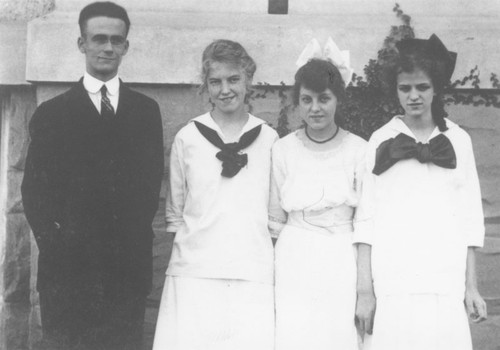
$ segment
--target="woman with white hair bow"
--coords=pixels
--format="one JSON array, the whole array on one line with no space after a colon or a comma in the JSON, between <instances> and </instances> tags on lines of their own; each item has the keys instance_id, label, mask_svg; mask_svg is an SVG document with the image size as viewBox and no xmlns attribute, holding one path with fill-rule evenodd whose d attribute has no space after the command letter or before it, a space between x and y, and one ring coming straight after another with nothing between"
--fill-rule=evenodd
<instances>
[{"instance_id":1,"label":"woman with white hair bow","mask_svg":"<svg viewBox=\"0 0 500 350\"><path fill-rule=\"evenodd\" d=\"M339 50L330 37L323 51L315 38L305 49L297 62L298 69L293 90L293 100L304 123L304 128L297 130L274 144L272 152L273 157L270 211L270 231L277 240L275 251L276 350L310 349L321 350L333 349L352 350L358 349L358 337L355 324L355 317L361 334L370 332L375 303L370 276L370 249L367 232L370 220L369 215L360 204L362 188L366 141L338 126L338 105L345 97L345 86L351 81L353 72L349 64L349 52Z\"/></svg>"}]
</instances>

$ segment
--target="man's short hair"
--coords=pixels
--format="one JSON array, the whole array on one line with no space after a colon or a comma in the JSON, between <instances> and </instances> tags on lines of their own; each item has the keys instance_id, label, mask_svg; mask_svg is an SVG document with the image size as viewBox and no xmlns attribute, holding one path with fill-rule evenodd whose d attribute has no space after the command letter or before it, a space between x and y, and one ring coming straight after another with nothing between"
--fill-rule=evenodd
<instances>
[{"instance_id":1,"label":"man's short hair","mask_svg":"<svg viewBox=\"0 0 500 350\"><path fill-rule=\"evenodd\" d=\"M81 33L83 37L86 24L89 19L96 17L101 17L101 16L120 19L124 21L126 26L126 34L128 35L129 30L130 26L130 21L126 10L122 7L112 2L106 1L104 2L95 2L88 5L83 8L80 13L78 22L80 27Z\"/></svg>"}]
</instances>

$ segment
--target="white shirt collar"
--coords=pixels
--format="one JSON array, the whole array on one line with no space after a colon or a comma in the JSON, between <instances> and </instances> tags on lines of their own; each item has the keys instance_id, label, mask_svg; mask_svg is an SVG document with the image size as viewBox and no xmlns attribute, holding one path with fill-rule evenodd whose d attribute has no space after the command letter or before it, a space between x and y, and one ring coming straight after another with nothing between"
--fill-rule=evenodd
<instances>
[{"instance_id":1,"label":"white shirt collar","mask_svg":"<svg viewBox=\"0 0 500 350\"><path fill-rule=\"evenodd\" d=\"M92 76L86 71L83 78L83 84L86 90L90 93L97 94L105 83L108 93L113 96L118 94L120 83L118 75L117 75L107 82L103 82L96 78Z\"/></svg>"},{"instance_id":2,"label":"white shirt collar","mask_svg":"<svg viewBox=\"0 0 500 350\"><path fill-rule=\"evenodd\" d=\"M394 130L405 134L415 139L415 137L413 133L408 126L404 123L403 119L404 115L397 115L390 120L387 125ZM439 134L440 133L442 133L437 126L436 126L433 131L429 137L429 140L433 138ZM458 125L446 118L446 124L449 129L454 129L452 128L458 127Z\"/></svg>"},{"instance_id":3,"label":"white shirt collar","mask_svg":"<svg viewBox=\"0 0 500 350\"><path fill-rule=\"evenodd\" d=\"M191 121L197 121L212 129L216 131L223 140L223 136L224 136L220 128L211 116L210 113L206 113L198 117L192 119ZM246 132L256 127L256 126L266 123L261 119L256 117L248 113L249 117L245 125L242 129L238 138Z\"/></svg>"}]
</instances>

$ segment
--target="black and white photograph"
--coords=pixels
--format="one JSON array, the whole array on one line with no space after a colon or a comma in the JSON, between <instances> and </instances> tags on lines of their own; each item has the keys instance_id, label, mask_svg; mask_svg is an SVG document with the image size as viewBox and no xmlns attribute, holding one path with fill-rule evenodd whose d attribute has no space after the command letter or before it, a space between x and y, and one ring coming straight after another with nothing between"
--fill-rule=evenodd
<instances>
[{"instance_id":1,"label":"black and white photograph","mask_svg":"<svg viewBox=\"0 0 500 350\"><path fill-rule=\"evenodd\" d=\"M500 350L500 80L500 1L496 0L67 0L0 0L0 350Z\"/></svg>"}]
</instances>

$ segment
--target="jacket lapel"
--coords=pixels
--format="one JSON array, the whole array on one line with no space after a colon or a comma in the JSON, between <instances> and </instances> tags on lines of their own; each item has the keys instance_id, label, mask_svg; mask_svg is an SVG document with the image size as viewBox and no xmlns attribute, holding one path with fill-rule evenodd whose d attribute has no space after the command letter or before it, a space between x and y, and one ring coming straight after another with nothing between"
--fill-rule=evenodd
<instances>
[{"instance_id":1,"label":"jacket lapel","mask_svg":"<svg viewBox=\"0 0 500 350\"><path fill-rule=\"evenodd\" d=\"M120 89L118 105L116 113L116 117L120 119L125 119L136 108L135 103L133 95L130 89L124 85L120 79Z\"/></svg>"},{"instance_id":2,"label":"jacket lapel","mask_svg":"<svg viewBox=\"0 0 500 350\"><path fill-rule=\"evenodd\" d=\"M69 107L73 110L77 112L77 118L88 118L101 120L101 116L93 103L83 85L83 77L78 82L69 92Z\"/></svg>"}]
</instances>

